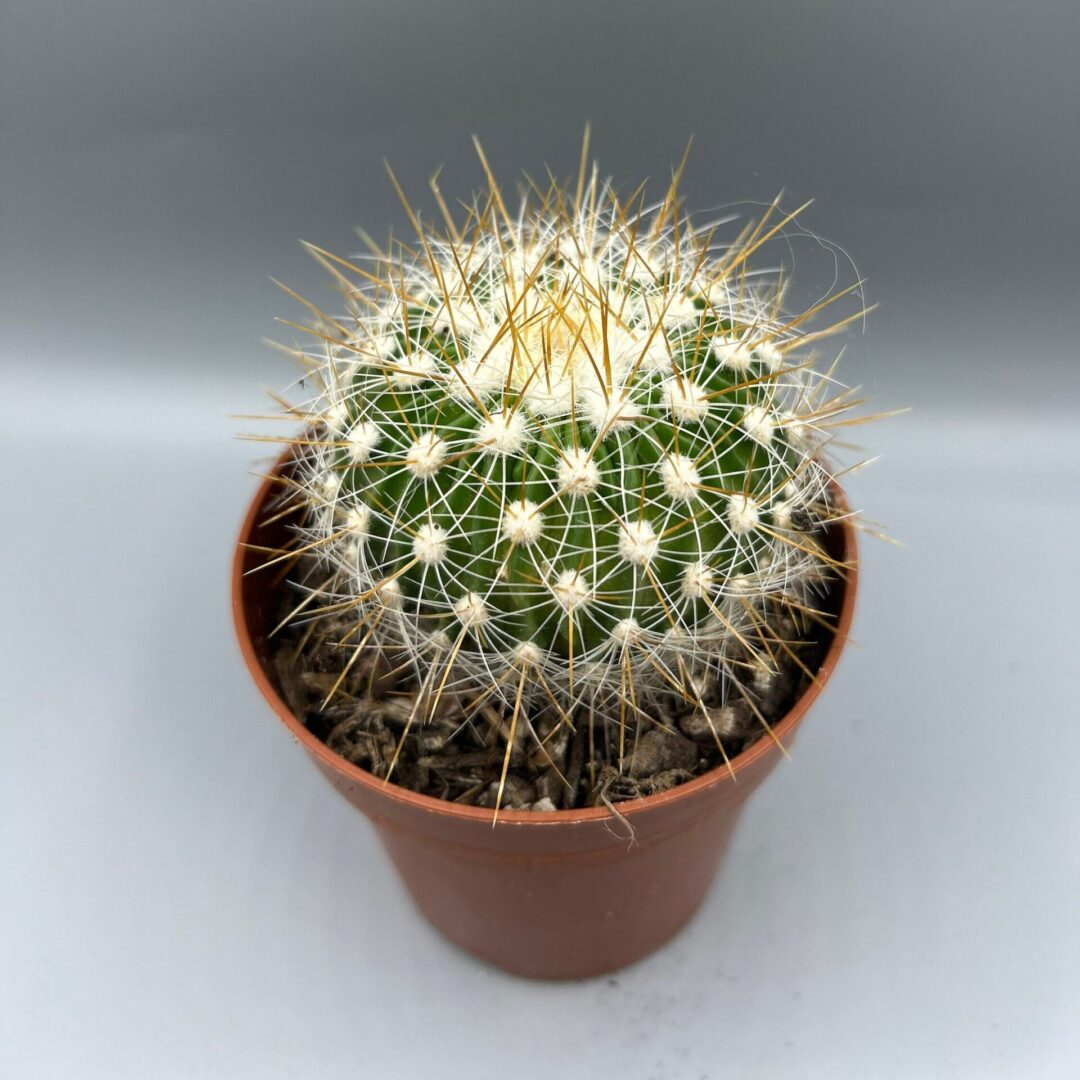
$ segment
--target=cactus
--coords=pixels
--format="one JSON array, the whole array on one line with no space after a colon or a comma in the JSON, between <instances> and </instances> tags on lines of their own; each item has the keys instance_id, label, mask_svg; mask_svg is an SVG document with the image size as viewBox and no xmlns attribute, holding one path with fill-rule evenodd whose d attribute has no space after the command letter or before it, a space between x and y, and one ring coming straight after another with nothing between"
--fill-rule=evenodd
<instances>
[{"instance_id":1,"label":"cactus","mask_svg":"<svg viewBox=\"0 0 1080 1080\"><path fill-rule=\"evenodd\" d=\"M750 269L754 255L796 219L773 205L732 244L721 245L681 213L674 183L661 205L634 210L593 169L575 184L525 196L512 213L493 179L461 224L453 221L433 184L446 223L437 229L412 214L417 241L373 254L363 265L310 249L336 280L348 314L333 317L310 305L317 348L297 351L318 394L294 410L308 429L296 445L291 487L308 508L295 550L315 554L324 570L297 609L297 619L329 613L355 621L345 644L382 650L417 688L417 725L449 689L476 708L495 702L511 718L510 742L521 717L552 708L567 722L585 704L596 722L617 728L619 745L664 694L702 707L702 686L712 685L726 701L768 675L792 646L776 628L778 615L801 627L814 618L834 565L822 546L822 528L837 515L824 447L852 396L812 364L810 319L840 292L798 314L785 311L783 281Z\"/></svg>"}]
</instances>

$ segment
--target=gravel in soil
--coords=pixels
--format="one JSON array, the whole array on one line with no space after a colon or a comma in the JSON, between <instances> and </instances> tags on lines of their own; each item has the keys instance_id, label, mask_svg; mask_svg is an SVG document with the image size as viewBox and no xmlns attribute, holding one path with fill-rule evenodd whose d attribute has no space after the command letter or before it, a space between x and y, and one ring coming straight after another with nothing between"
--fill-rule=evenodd
<instances>
[{"instance_id":1,"label":"gravel in soil","mask_svg":"<svg viewBox=\"0 0 1080 1080\"><path fill-rule=\"evenodd\" d=\"M692 706L674 694L658 700L647 718L621 732L618 724L591 723L587 709L580 709L567 721L555 708L539 708L518 718L502 795L498 793L512 719L506 710L485 704L468 716L460 695L444 693L433 716L420 725L410 719L416 710L416 688L392 675L380 652L372 648L356 659L352 645L337 645L353 627L346 621L323 620L316 635L300 627L284 630L276 641L273 659L279 687L286 701L314 735L347 761L411 790L441 799L482 807L544 811L611 804L661 792L718 767L761 738L770 738L767 728L779 722L810 681L804 669L815 670L823 653L823 634L802 642L789 617L780 616L772 630L789 645L792 656L780 653L775 672L761 672L748 680L743 697L721 703L717 687L702 688L703 707Z\"/></svg>"}]
</instances>

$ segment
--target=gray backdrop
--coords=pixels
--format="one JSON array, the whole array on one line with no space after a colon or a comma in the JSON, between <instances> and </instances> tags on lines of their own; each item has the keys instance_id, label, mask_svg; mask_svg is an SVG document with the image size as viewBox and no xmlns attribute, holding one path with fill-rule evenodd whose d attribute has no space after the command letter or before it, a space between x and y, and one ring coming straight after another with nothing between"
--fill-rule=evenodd
<instances>
[{"instance_id":1,"label":"gray backdrop","mask_svg":"<svg viewBox=\"0 0 1080 1080\"><path fill-rule=\"evenodd\" d=\"M1080 976L1076 581L1068 561L1080 526L1077 403L1080 18L1075 2L742 3L246 2L239 0L0 0L0 377L4 585L0 749L0 1073L10 1077L463 1076L504 1068L523 1076L1073 1076L1080 1058ZM842 373L886 409L911 404L915 411L859 434L883 462L850 482L853 499L908 547L865 543L858 639L787 765L754 802L705 910L667 951L612 979L565 987L524 984L491 972L440 942L413 913L365 826L325 790L255 695L233 647L225 601L228 557L259 458L228 414L259 411L293 373L259 341L295 311L268 281L270 273L318 298L323 282L295 240L353 251L357 225L380 237L405 221L381 166L385 157L418 196L438 164L447 196L464 196L482 180L468 135L480 135L500 176L573 170L586 119L603 169L628 190L647 175L660 187L691 134L696 137L684 188L691 210L744 199L817 200L804 221L851 253L879 309L851 342Z\"/></svg>"}]
</instances>

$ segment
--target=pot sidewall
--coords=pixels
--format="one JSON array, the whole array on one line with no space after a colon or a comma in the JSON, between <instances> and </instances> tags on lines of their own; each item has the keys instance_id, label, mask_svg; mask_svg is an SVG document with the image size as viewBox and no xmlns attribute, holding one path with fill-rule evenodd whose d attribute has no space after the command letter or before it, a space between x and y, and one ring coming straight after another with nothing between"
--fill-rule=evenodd
<instances>
[{"instance_id":1,"label":"pot sidewall","mask_svg":"<svg viewBox=\"0 0 1080 1080\"><path fill-rule=\"evenodd\" d=\"M547 812L503 811L493 827L492 812L420 795L380 780L334 754L294 716L277 691L269 653L273 581L268 575L246 573L259 564L258 548L279 547L284 525L262 521L273 496L274 477L288 467L289 453L283 454L253 503L242 530L233 567L233 611L241 651L263 696L336 789L372 821L411 895L428 918L454 942L509 971L539 977L578 977L615 969L646 954L674 934L700 905L745 802L781 758L777 744L789 745L804 716L837 665L852 619L858 569L854 530L847 521L834 528L833 552L851 567L841 584L837 629L811 685L772 732L732 760L730 770L722 766L666 792L606 808Z\"/></svg>"}]
</instances>

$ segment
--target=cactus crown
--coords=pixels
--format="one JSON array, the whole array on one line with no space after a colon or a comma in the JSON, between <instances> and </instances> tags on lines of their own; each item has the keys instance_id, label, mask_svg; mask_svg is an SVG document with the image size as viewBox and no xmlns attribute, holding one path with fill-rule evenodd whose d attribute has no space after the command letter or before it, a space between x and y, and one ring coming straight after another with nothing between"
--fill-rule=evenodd
<instances>
[{"instance_id":1,"label":"cactus crown","mask_svg":"<svg viewBox=\"0 0 1080 1080\"><path fill-rule=\"evenodd\" d=\"M513 716L541 707L568 719L584 704L598 721L633 726L659 694L698 702L705 681L719 687L721 700L773 668L785 643L772 627L771 612L811 618L830 569L820 530L835 514L823 446L850 397L813 366L807 323L824 304L793 314L784 310L780 275L752 271L751 258L795 219L773 206L729 245L682 215L674 184L661 204L634 209L598 178L594 167L572 186L532 190L512 212L494 181L457 223L433 185L445 224L437 229L413 216L417 242L352 263L312 248L345 296L344 317L315 311L318 348L296 351L319 393L295 412L306 420L291 483L308 507L299 549L317 554L325 573L300 606L307 617L323 611L356 616L353 644L379 647L415 680L423 710L452 688L475 707L500 701Z\"/></svg>"}]
</instances>

